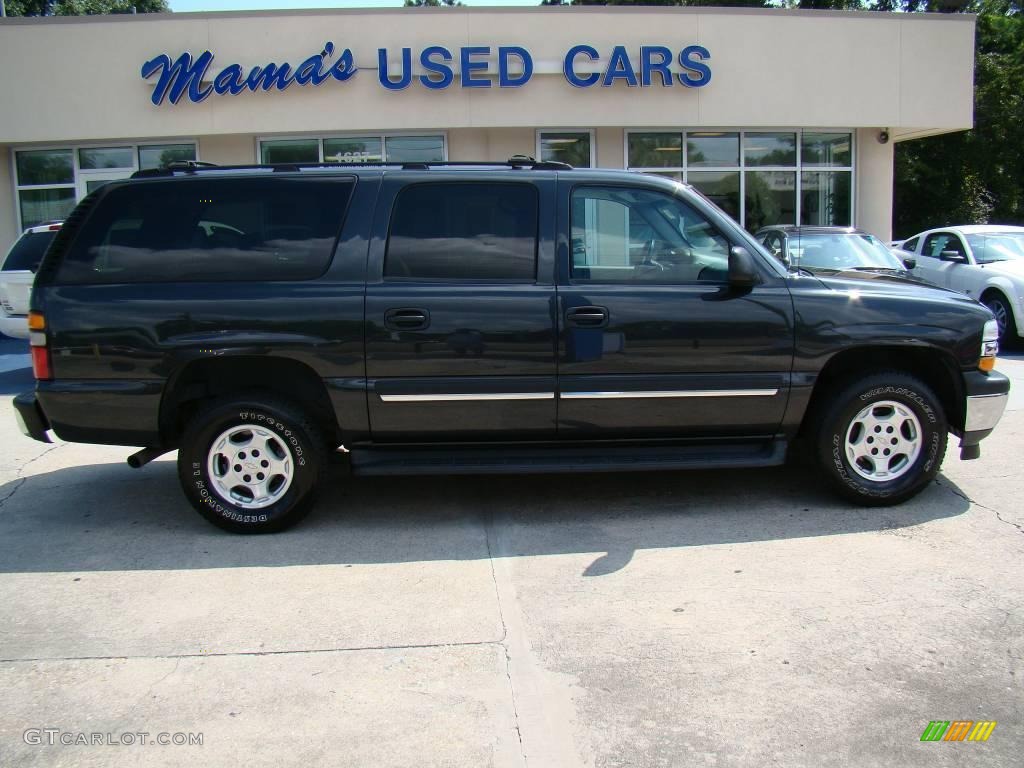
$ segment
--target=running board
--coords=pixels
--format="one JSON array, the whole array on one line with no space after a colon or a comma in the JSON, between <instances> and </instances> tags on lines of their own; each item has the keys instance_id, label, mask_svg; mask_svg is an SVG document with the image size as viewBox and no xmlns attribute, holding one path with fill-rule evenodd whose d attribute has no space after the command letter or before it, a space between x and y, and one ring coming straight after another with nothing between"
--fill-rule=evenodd
<instances>
[{"instance_id":1,"label":"running board","mask_svg":"<svg viewBox=\"0 0 1024 768\"><path fill-rule=\"evenodd\" d=\"M355 447L351 452L352 472L358 475L430 475L600 472L738 468L778 466L785 463L787 444L783 438L755 442L665 446L622 446L608 445L592 446L472 447Z\"/></svg>"}]
</instances>

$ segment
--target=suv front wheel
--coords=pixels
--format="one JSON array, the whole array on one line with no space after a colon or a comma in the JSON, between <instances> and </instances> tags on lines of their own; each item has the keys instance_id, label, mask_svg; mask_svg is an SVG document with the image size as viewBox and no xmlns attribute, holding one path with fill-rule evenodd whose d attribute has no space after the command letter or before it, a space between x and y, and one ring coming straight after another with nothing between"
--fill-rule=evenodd
<instances>
[{"instance_id":1,"label":"suv front wheel","mask_svg":"<svg viewBox=\"0 0 1024 768\"><path fill-rule=\"evenodd\" d=\"M901 503L923 490L936 475L944 457L947 443L947 422L941 403L929 387L914 377L894 371L865 376L844 387L825 410L818 434L817 451L819 462L827 476L845 497L865 506L881 506Z\"/></svg>"},{"instance_id":2,"label":"suv front wheel","mask_svg":"<svg viewBox=\"0 0 1024 768\"><path fill-rule=\"evenodd\" d=\"M257 395L216 401L195 416L186 429L178 455L178 473L184 492L195 509L214 525L235 533L260 533L280 531L298 522L309 510L318 487L325 462L325 444L315 427L303 413L289 404L270 397Z\"/></svg>"}]
</instances>

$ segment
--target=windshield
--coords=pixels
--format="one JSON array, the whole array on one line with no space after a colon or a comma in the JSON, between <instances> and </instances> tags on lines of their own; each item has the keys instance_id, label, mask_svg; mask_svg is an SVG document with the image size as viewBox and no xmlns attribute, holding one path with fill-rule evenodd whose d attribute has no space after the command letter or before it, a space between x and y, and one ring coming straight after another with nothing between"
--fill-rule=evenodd
<instances>
[{"instance_id":1,"label":"windshield","mask_svg":"<svg viewBox=\"0 0 1024 768\"><path fill-rule=\"evenodd\" d=\"M997 232L983 234L967 235L967 240L973 252L976 261L981 264L1013 260L1024 260L1024 232Z\"/></svg>"},{"instance_id":2,"label":"windshield","mask_svg":"<svg viewBox=\"0 0 1024 768\"><path fill-rule=\"evenodd\" d=\"M55 235L55 231L46 231L35 233L25 233L14 245L3 265L3 271L24 270L36 271L47 248Z\"/></svg>"},{"instance_id":3,"label":"windshield","mask_svg":"<svg viewBox=\"0 0 1024 768\"><path fill-rule=\"evenodd\" d=\"M791 264L798 267L840 270L858 268L868 268L905 270L904 264L877 238L868 234L823 234L797 234L790 238L789 255Z\"/></svg>"}]
</instances>

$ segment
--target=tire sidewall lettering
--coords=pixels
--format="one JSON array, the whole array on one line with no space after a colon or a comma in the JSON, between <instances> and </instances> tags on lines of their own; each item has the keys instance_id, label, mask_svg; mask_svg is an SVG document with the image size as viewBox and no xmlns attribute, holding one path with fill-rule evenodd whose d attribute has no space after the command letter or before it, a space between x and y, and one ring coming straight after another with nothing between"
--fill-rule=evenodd
<instances>
[{"instance_id":1,"label":"tire sidewall lettering","mask_svg":"<svg viewBox=\"0 0 1024 768\"><path fill-rule=\"evenodd\" d=\"M906 386L890 384L872 387L857 394L840 413L839 424L831 431L828 444L828 462L838 481L848 489L861 497L883 499L903 493L909 488L919 484L923 476L930 476L937 468L936 464L941 451L943 436L938 429L939 415L926 397L914 389ZM850 470L845 453L845 436L853 417L871 403L887 399L897 400L910 407L921 421L925 433L922 454L917 460L917 467L897 479L885 483L873 484L856 475Z\"/></svg>"},{"instance_id":2,"label":"tire sidewall lettering","mask_svg":"<svg viewBox=\"0 0 1024 768\"><path fill-rule=\"evenodd\" d=\"M275 516L273 508L282 502L275 502L268 511L258 510L248 510L234 506L222 498L212 485L208 485L207 470L205 463L198 461L191 461L194 491L200 503L223 519L242 524L264 524L270 522ZM295 467L306 467L307 463L303 444L294 430L274 416L256 410L236 411L232 418L218 420L210 423L206 431L212 434L215 430L225 428L234 424L254 424L270 429L289 445ZM301 479L297 477L293 479L293 487L288 490L282 500L289 498L295 491L296 481ZM206 443L204 453L211 447ZM281 512L287 513L286 506Z\"/></svg>"}]
</instances>

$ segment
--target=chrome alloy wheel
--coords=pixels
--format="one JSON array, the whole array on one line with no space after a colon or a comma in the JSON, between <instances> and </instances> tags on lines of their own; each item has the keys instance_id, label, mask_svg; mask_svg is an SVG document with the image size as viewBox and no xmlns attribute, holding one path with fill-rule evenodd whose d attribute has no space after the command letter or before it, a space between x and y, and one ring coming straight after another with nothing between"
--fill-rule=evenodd
<instances>
[{"instance_id":1,"label":"chrome alloy wheel","mask_svg":"<svg viewBox=\"0 0 1024 768\"><path fill-rule=\"evenodd\" d=\"M856 414L852 420L846 434L845 448L848 461L856 473L865 479L876 482L886 482L900 477L910 470L922 450L922 431L919 420L910 408L901 403L887 400L873 403Z\"/></svg>"},{"instance_id":2,"label":"chrome alloy wheel","mask_svg":"<svg viewBox=\"0 0 1024 768\"><path fill-rule=\"evenodd\" d=\"M227 429L212 442L208 455L207 466L210 479L222 497L238 507L246 509L262 509L274 503L290 488L294 474L294 461L290 449L277 435L265 428L250 424L242 424Z\"/></svg>"}]
</instances>

